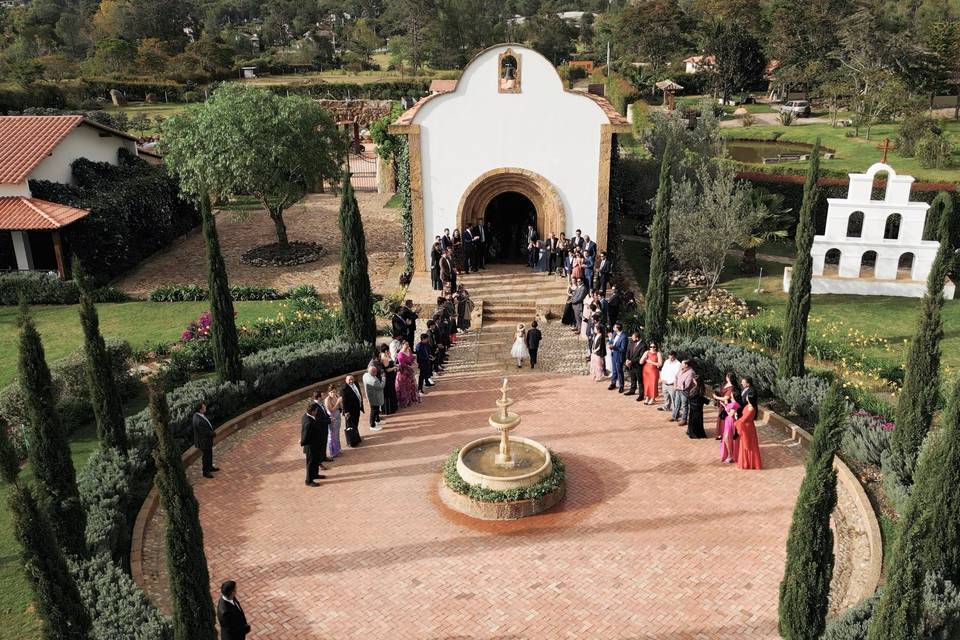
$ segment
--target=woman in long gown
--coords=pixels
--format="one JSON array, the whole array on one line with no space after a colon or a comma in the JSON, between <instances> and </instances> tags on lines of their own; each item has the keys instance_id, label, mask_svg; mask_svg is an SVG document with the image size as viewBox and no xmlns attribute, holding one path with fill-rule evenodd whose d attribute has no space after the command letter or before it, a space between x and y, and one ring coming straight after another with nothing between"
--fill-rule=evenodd
<instances>
[{"instance_id":1,"label":"woman in long gown","mask_svg":"<svg viewBox=\"0 0 960 640\"><path fill-rule=\"evenodd\" d=\"M519 323L515 335L515 339L511 349L511 356L517 360L517 367L522 369L522 364L524 359L529 357L529 352L526 343L526 333L524 323Z\"/></svg>"},{"instance_id":2,"label":"woman in long gown","mask_svg":"<svg viewBox=\"0 0 960 640\"><path fill-rule=\"evenodd\" d=\"M338 389L336 385L330 385L326 395L323 400L325 408L330 418L330 422L328 430L328 436L327 457L331 459L336 458L341 452L340 432L341 400Z\"/></svg>"},{"instance_id":3,"label":"woman in long gown","mask_svg":"<svg viewBox=\"0 0 960 640\"><path fill-rule=\"evenodd\" d=\"M725 415L721 437L720 453L722 462L730 464L735 463L738 456L738 441L736 438L736 429L735 424L737 411L740 409L740 405L735 399L731 398L723 407Z\"/></svg>"},{"instance_id":4,"label":"woman in long gown","mask_svg":"<svg viewBox=\"0 0 960 640\"><path fill-rule=\"evenodd\" d=\"M660 372L663 362L661 354L658 350L656 343L651 342L647 350L641 358L644 404L651 405L655 403L658 393Z\"/></svg>"},{"instance_id":5,"label":"woman in long gown","mask_svg":"<svg viewBox=\"0 0 960 640\"><path fill-rule=\"evenodd\" d=\"M582 255L578 252L574 252L571 265L571 280L583 280L584 276L583 260Z\"/></svg>"},{"instance_id":6,"label":"woman in long gown","mask_svg":"<svg viewBox=\"0 0 960 640\"><path fill-rule=\"evenodd\" d=\"M762 469L761 455L755 421L757 410L754 399L752 395L744 407L740 417L735 424L739 438L739 448L737 456L737 464L740 469Z\"/></svg>"},{"instance_id":7,"label":"woman in long gown","mask_svg":"<svg viewBox=\"0 0 960 640\"><path fill-rule=\"evenodd\" d=\"M595 332L591 346L590 365L590 374L595 382L604 379L604 362L606 354L607 339L605 327L600 325Z\"/></svg>"},{"instance_id":8,"label":"woman in long gown","mask_svg":"<svg viewBox=\"0 0 960 640\"><path fill-rule=\"evenodd\" d=\"M395 413L398 407L396 388L396 380L397 368L396 363L390 356L389 345L385 344L381 346L380 360L383 367L384 377L384 404L382 408L382 415L388 415Z\"/></svg>"},{"instance_id":9,"label":"woman in long gown","mask_svg":"<svg viewBox=\"0 0 960 640\"><path fill-rule=\"evenodd\" d=\"M460 229L454 229L452 238L453 244L454 263L457 273L463 273L465 270L465 257L464 246L462 240Z\"/></svg>"},{"instance_id":10,"label":"woman in long gown","mask_svg":"<svg viewBox=\"0 0 960 640\"><path fill-rule=\"evenodd\" d=\"M403 408L419 401L414 366L415 358L407 341L403 341L401 349L397 355L397 363L398 367L395 384L397 397L398 407Z\"/></svg>"},{"instance_id":11,"label":"woman in long gown","mask_svg":"<svg viewBox=\"0 0 960 640\"><path fill-rule=\"evenodd\" d=\"M705 405L710 399L704 395L704 384L702 379L699 375L695 375L695 379L696 385L694 395L688 398L689 410L687 428L687 437L693 439L701 439L707 437L704 428L703 410Z\"/></svg>"},{"instance_id":12,"label":"woman in long gown","mask_svg":"<svg viewBox=\"0 0 960 640\"><path fill-rule=\"evenodd\" d=\"M721 440L723 437L725 420L727 416L725 407L730 401L739 396L737 388L735 375L731 372L727 372L724 379L724 383L719 394L714 394L713 398L717 403L720 409L718 413L716 424L716 440Z\"/></svg>"}]
</instances>

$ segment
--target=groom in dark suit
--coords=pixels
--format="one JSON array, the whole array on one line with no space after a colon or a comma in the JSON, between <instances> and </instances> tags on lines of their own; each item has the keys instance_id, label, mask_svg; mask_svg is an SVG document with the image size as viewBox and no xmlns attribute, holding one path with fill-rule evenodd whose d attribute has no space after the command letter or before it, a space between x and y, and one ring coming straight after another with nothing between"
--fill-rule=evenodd
<instances>
[{"instance_id":1,"label":"groom in dark suit","mask_svg":"<svg viewBox=\"0 0 960 640\"><path fill-rule=\"evenodd\" d=\"M306 459L306 473L305 486L317 487L316 479L325 479L326 476L318 474L325 456L330 419L321 403L311 402L301 420L301 427L300 444L303 449Z\"/></svg>"},{"instance_id":2,"label":"groom in dark suit","mask_svg":"<svg viewBox=\"0 0 960 640\"><path fill-rule=\"evenodd\" d=\"M542 334L538 327L538 322L534 320L530 323L530 327L526 334L525 341L529 353L531 370L536 367L539 346L542 339Z\"/></svg>"}]
</instances>

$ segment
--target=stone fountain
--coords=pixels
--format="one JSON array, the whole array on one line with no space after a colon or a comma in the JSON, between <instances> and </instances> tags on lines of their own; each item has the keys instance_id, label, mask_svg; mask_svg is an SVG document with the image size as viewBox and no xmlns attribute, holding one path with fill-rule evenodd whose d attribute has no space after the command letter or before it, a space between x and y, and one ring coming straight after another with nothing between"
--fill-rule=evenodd
<instances>
[{"instance_id":1,"label":"stone fountain","mask_svg":"<svg viewBox=\"0 0 960 640\"><path fill-rule=\"evenodd\" d=\"M531 439L510 435L521 422L520 416L509 410L515 401L507 396L508 386L505 378L501 390L501 397L496 401L497 411L489 416L489 425L498 431L498 435L485 437L469 442L459 451L456 467L459 474L466 483L497 491L503 491L531 487L553 474L554 467L550 451L543 445ZM512 519L536 513L550 508L562 499L566 487L561 483L559 488L544 496L528 500L483 502L449 491L444 484L442 494L445 502L450 506L469 515L485 519Z\"/></svg>"}]
</instances>

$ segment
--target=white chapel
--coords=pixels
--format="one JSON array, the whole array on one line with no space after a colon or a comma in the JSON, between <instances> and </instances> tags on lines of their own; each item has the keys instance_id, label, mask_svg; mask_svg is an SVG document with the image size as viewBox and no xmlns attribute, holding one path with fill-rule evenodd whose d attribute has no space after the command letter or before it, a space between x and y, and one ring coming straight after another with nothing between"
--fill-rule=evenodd
<instances>
[{"instance_id":1,"label":"white chapel","mask_svg":"<svg viewBox=\"0 0 960 640\"><path fill-rule=\"evenodd\" d=\"M444 230L488 221L494 234L505 243L512 243L518 231L533 223L542 237L563 232L570 238L577 228L597 241L599 248L606 248L611 157L614 135L631 131L629 124L604 98L583 92L566 90L554 66L540 54L520 44L502 44L481 52L467 65L453 90L428 96L401 115L391 127L391 132L408 135L415 271L424 271L434 237Z\"/></svg>"}]
</instances>

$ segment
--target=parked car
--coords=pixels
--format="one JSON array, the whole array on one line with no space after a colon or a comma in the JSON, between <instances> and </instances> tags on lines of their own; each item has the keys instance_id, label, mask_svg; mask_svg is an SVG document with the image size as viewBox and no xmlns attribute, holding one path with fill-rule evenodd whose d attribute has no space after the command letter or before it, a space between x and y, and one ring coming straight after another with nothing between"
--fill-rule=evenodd
<instances>
[{"instance_id":1,"label":"parked car","mask_svg":"<svg viewBox=\"0 0 960 640\"><path fill-rule=\"evenodd\" d=\"M811 114L811 109L809 101L803 100L795 100L793 101L788 101L781 105L779 110L781 113L786 112L792 113L796 117L809 117Z\"/></svg>"}]
</instances>

